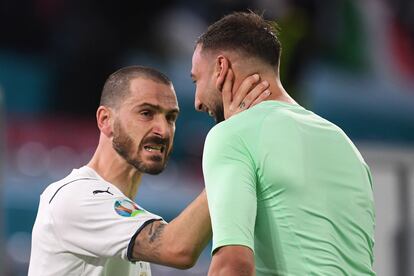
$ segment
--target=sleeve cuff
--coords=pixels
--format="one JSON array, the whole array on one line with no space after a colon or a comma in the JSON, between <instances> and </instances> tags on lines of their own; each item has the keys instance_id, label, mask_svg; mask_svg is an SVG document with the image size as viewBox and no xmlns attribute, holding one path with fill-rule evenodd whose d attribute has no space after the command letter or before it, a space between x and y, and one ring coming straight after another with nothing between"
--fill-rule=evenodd
<instances>
[{"instance_id":1,"label":"sleeve cuff","mask_svg":"<svg viewBox=\"0 0 414 276\"><path fill-rule=\"evenodd\" d=\"M214 255L215 251L221 247L228 246L244 246L250 248L253 252L254 254L254 246L251 242L247 241L236 240L232 239L226 239L228 240L223 240L219 242L215 243L213 243L211 253L211 255Z\"/></svg>"},{"instance_id":2,"label":"sleeve cuff","mask_svg":"<svg viewBox=\"0 0 414 276\"><path fill-rule=\"evenodd\" d=\"M162 219L161 218L157 219L151 219L144 222L135 233L132 237L129 243L127 251L127 258L130 262L134 262L138 260L134 260L132 254L133 256L133 249L135 242L136 238L138 235L142 230L145 227L149 224L155 221L161 221Z\"/></svg>"}]
</instances>

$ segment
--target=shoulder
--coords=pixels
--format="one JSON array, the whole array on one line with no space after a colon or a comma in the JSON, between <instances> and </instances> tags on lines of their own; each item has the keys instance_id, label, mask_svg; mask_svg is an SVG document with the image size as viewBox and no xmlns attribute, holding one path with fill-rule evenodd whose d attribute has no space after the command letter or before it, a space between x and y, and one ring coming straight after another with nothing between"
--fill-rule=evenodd
<instances>
[{"instance_id":1,"label":"shoulder","mask_svg":"<svg viewBox=\"0 0 414 276\"><path fill-rule=\"evenodd\" d=\"M49 204L59 204L59 202L66 203L69 201L72 203L87 200L94 196L101 194L115 196L122 196L121 192L111 184L103 180L96 176L85 173L82 168L73 170L68 176L60 180L49 185L42 194L42 200L47 202Z\"/></svg>"},{"instance_id":2,"label":"shoulder","mask_svg":"<svg viewBox=\"0 0 414 276\"><path fill-rule=\"evenodd\" d=\"M227 148L227 151L232 150L228 147L232 147L240 144L243 139L246 139L245 135L238 130L238 125L233 121L225 121L218 124L211 129L210 130L207 135L205 141L204 149L204 153L209 152L209 153L217 151L220 152Z\"/></svg>"},{"instance_id":3,"label":"shoulder","mask_svg":"<svg viewBox=\"0 0 414 276\"><path fill-rule=\"evenodd\" d=\"M233 138L246 136L251 130L257 127L257 124L252 123L253 121L257 121L257 118L249 115L247 110L215 125L208 133L206 139L209 140L229 138Z\"/></svg>"},{"instance_id":4,"label":"shoulder","mask_svg":"<svg viewBox=\"0 0 414 276\"><path fill-rule=\"evenodd\" d=\"M207 135L203 151L203 168L215 168L212 170L216 172L217 166L232 163L233 165L237 164L236 160L244 160L251 161L250 153L254 151L255 144L254 139L255 139L254 134L258 132L256 128L250 129L241 123L239 119L235 120L231 120L222 122L211 129Z\"/></svg>"},{"instance_id":5,"label":"shoulder","mask_svg":"<svg viewBox=\"0 0 414 276\"><path fill-rule=\"evenodd\" d=\"M97 176L79 173L75 169L69 176L57 182L51 184L42 195L41 201L53 218L56 224L63 225L67 225L74 222L91 223L93 222L90 220L99 221L98 218L121 218L131 214L131 212L141 213L143 212L148 213L134 202L126 197L117 187Z\"/></svg>"},{"instance_id":6,"label":"shoulder","mask_svg":"<svg viewBox=\"0 0 414 276\"><path fill-rule=\"evenodd\" d=\"M283 109L275 108L272 103L268 102L264 102L233 116L225 121L221 122L212 128L208 134L207 138L214 137L224 138L225 137L242 137L246 138L255 136L254 134L258 132L263 126L263 122L271 115L270 117L284 117Z\"/></svg>"},{"instance_id":7,"label":"shoulder","mask_svg":"<svg viewBox=\"0 0 414 276\"><path fill-rule=\"evenodd\" d=\"M234 135L234 124L230 123L230 125L228 121L224 121L216 125L212 128L209 131L206 137L206 144L207 142L208 141L213 141L217 139L221 139L226 137L230 137Z\"/></svg>"},{"instance_id":8,"label":"shoulder","mask_svg":"<svg viewBox=\"0 0 414 276\"><path fill-rule=\"evenodd\" d=\"M207 134L205 144L206 147L212 146L216 147L221 145L221 147L241 145L248 145L255 141L257 134L261 132L263 121L268 111L262 107L258 108L255 107L235 115L232 117L214 126Z\"/></svg>"}]
</instances>

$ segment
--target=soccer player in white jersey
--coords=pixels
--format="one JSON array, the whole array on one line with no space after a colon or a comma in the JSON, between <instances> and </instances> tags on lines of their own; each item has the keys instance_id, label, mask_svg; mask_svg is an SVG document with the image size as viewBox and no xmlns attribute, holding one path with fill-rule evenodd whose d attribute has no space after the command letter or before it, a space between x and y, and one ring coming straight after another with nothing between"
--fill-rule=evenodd
<instances>
[{"instance_id":1,"label":"soccer player in white jersey","mask_svg":"<svg viewBox=\"0 0 414 276\"><path fill-rule=\"evenodd\" d=\"M67 177L48 186L42 194L32 236L32 249L29 270L29 276L68 275L131 275L150 276L151 272L148 262L152 262L183 269L191 267L195 262L211 236L211 228L205 193L203 192L177 217L168 224L160 217L147 211L133 201L136 195L143 173L158 174L164 169L171 152L175 130L175 124L179 111L177 100L172 83L166 76L151 67L131 66L119 70L110 76L104 86L99 107L96 114L97 122L100 132L99 144L94 155L89 163L79 169L75 169ZM255 75L247 78L238 89L236 98L228 94L224 102L228 117L242 110L237 108L243 100L243 108L256 104L269 95L263 92L265 87L258 84L259 77Z\"/></svg>"}]
</instances>

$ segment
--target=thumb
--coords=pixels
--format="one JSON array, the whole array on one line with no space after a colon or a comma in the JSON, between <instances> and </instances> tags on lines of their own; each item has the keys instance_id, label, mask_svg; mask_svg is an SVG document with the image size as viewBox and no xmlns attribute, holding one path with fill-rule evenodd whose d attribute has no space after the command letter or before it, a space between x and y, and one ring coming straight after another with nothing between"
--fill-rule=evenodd
<instances>
[{"instance_id":1,"label":"thumb","mask_svg":"<svg viewBox=\"0 0 414 276\"><path fill-rule=\"evenodd\" d=\"M223 86L222 91L223 106L227 109L230 105L232 101L232 92L234 75L232 70L230 69L229 69L226 75Z\"/></svg>"}]
</instances>

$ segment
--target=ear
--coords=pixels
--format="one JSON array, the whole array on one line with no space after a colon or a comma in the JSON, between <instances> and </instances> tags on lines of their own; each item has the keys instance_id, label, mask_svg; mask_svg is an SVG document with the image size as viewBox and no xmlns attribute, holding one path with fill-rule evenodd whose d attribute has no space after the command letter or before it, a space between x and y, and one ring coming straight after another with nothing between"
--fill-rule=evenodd
<instances>
[{"instance_id":1,"label":"ear","mask_svg":"<svg viewBox=\"0 0 414 276\"><path fill-rule=\"evenodd\" d=\"M217 78L216 83L216 88L220 91L222 91L222 88L228 71L230 67L230 63L227 57L223 56L224 55L219 55L216 59L215 74Z\"/></svg>"},{"instance_id":2,"label":"ear","mask_svg":"<svg viewBox=\"0 0 414 276\"><path fill-rule=\"evenodd\" d=\"M96 113L97 124L102 134L103 133L107 138L111 137L113 133L112 122L112 114L111 109L105 106L99 106Z\"/></svg>"}]
</instances>

